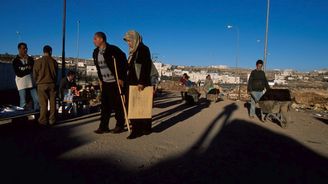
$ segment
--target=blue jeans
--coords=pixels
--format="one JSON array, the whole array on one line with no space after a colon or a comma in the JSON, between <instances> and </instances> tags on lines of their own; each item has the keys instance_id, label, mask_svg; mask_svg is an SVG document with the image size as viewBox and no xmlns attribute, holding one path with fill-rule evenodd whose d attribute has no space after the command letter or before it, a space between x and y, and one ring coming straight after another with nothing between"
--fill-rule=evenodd
<instances>
[{"instance_id":1,"label":"blue jeans","mask_svg":"<svg viewBox=\"0 0 328 184\"><path fill-rule=\"evenodd\" d=\"M256 104L260 99L263 95L263 92L261 91L252 91L251 94L251 101L250 112L250 116L255 116L255 110Z\"/></svg>"},{"instance_id":2,"label":"blue jeans","mask_svg":"<svg viewBox=\"0 0 328 184\"><path fill-rule=\"evenodd\" d=\"M25 89L19 90L20 102L20 107L24 108L26 105L26 92L29 90L33 100L34 105L34 109L35 111L39 110L39 104L36 88L28 88L30 89Z\"/></svg>"}]
</instances>

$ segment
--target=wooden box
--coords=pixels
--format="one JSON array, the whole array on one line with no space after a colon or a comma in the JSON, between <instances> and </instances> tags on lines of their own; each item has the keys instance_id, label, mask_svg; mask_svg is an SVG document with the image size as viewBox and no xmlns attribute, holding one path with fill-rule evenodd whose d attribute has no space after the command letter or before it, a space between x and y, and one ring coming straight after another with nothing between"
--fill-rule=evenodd
<instances>
[{"instance_id":1,"label":"wooden box","mask_svg":"<svg viewBox=\"0 0 328 184\"><path fill-rule=\"evenodd\" d=\"M138 86L130 86L129 88L128 115L128 119L148 119L152 118L153 95L153 88L152 86L144 88L144 90L140 91L138 90Z\"/></svg>"}]
</instances>

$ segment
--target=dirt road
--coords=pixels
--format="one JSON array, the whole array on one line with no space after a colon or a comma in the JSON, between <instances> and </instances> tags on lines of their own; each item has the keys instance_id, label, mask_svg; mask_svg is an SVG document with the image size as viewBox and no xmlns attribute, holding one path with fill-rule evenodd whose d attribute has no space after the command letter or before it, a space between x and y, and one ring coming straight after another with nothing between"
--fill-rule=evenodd
<instances>
[{"instance_id":1,"label":"dirt road","mask_svg":"<svg viewBox=\"0 0 328 184\"><path fill-rule=\"evenodd\" d=\"M0 140L1 150L0 155L1 183L137 183L251 183L328 183L328 124L326 118L316 118L312 114L292 111L293 123L286 129L282 129L276 124L269 122L263 123L258 120L250 120L243 102L236 102L227 100L213 104L201 100L199 104L194 106L188 106L181 102L180 98L174 94L168 94L157 99L155 103L153 122L153 134L133 140L126 140L128 132L117 135L111 134L97 135L92 132L98 127L98 116L82 119L72 122L61 124L49 129L40 128L29 123L20 122L13 124L5 124L0 126ZM114 125L114 119L111 119L111 125Z\"/></svg>"}]
</instances>

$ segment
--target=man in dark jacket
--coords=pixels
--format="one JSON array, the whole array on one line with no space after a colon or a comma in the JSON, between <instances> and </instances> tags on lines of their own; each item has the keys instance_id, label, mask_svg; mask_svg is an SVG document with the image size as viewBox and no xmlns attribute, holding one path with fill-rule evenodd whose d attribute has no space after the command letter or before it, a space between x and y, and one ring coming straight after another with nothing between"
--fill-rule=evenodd
<instances>
[{"instance_id":1,"label":"man in dark jacket","mask_svg":"<svg viewBox=\"0 0 328 184\"><path fill-rule=\"evenodd\" d=\"M68 71L67 75L60 81L60 85L59 89L60 93L60 98L63 99L64 99L65 96L68 91L69 90L73 87L76 87L77 86L75 80L75 75L76 75L74 71Z\"/></svg>"},{"instance_id":2,"label":"man in dark jacket","mask_svg":"<svg viewBox=\"0 0 328 184\"><path fill-rule=\"evenodd\" d=\"M94 43L97 48L94 50L93 55L94 62L97 69L98 75L102 85L101 108L101 120L99 128L94 132L98 134L108 133L110 132L109 127L109 122L111 114L114 109L115 112L115 117L117 122L113 133L119 133L124 131L124 122L125 122L122 103L120 97L117 82L117 80L122 88L126 78L127 66L127 61L125 53L115 46L107 43L106 36L103 32L97 32L94 36ZM116 59L118 79L115 74L114 58Z\"/></svg>"},{"instance_id":3,"label":"man in dark jacket","mask_svg":"<svg viewBox=\"0 0 328 184\"><path fill-rule=\"evenodd\" d=\"M48 45L43 48L44 53L43 57L36 61L34 66L33 73L34 78L37 84L39 100L40 100L40 114L39 123L42 125L54 125L56 121L56 84L58 68L58 65L56 60L52 58L52 48ZM50 107L49 122L47 117L48 111L48 101L50 101Z\"/></svg>"},{"instance_id":4,"label":"man in dark jacket","mask_svg":"<svg viewBox=\"0 0 328 184\"><path fill-rule=\"evenodd\" d=\"M254 118L255 114L255 108L256 104L260 99L263 95L263 93L264 89L268 90L270 89L265 73L262 69L263 65L263 61L262 60L258 60L256 63L256 69L251 72L248 82L248 92L250 93L251 97L250 117L252 119Z\"/></svg>"},{"instance_id":5,"label":"man in dark jacket","mask_svg":"<svg viewBox=\"0 0 328 184\"><path fill-rule=\"evenodd\" d=\"M20 98L20 107L25 108L26 108L27 103L26 102L26 97L27 91L29 91L32 97L34 104L34 110L38 110L39 108L39 104L36 89L34 85L34 83L32 79L32 74L34 63L34 59L27 54L28 49L26 43L19 43L18 45L18 49L19 53L15 59L13 60L13 64L14 70L16 77L15 79Z\"/></svg>"}]
</instances>

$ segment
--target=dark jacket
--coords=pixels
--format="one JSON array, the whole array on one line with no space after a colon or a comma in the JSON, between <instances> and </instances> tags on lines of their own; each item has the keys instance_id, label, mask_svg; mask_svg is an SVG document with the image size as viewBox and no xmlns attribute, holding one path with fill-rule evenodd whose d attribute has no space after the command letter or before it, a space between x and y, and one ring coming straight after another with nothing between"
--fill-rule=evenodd
<instances>
[{"instance_id":1,"label":"dark jacket","mask_svg":"<svg viewBox=\"0 0 328 184\"><path fill-rule=\"evenodd\" d=\"M264 71L255 69L251 73L248 82L248 90L249 92L256 91L262 91L266 88L268 91L270 88Z\"/></svg>"},{"instance_id":2,"label":"dark jacket","mask_svg":"<svg viewBox=\"0 0 328 184\"><path fill-rule=\"evenodd\" d=\"M61 99L63 99L66 92L73 87L76 87L77 86L75 81L73 80L72 82L68 81L67 77L63 77L65 78L61 79L60 84L59 91L60 89L60 94L59 94Z\"/></svg>"},{"instance_id":3,"label":"dark jacket","mask_svg":"<svg viewBox=\"0 0 328 184\"><path fill-rule=\"evenodd\" d=\"M109 68L111 72L114 76L117 81L115 73L114 61L112 57L114 56L116 60L118 77L119 79L124 81L126 80L127 62L126 56L124 52L119 48L118 47L113 45L107 44L105 51L103 57L104 55L105 62ZM98 59L99 48L96 48L93 53L93 57L94 63L97 69L98 76L101 81L103 81L99 66Z\"/></svg>"},{"instance_id":4,"label":"dark jacket","mask_svg":"<svg viewBox=\"0 0 328 184\"><path fill-rule=\"evenodd\" d=\"M56 84L57 80L58 65L57 61L50 56L43 56L43 57L37 60L34 65L33 72L33 76L35 80L38 85L43 84Z\"/></svg>"},{"instance_id":5,"label":"dark jacket","mask_svg":"<svg viewBox=\"0 0 328 184\"><path fill-rule=\"evenodd\" d=\"M15 71L16 76L21 77L23 77L27 75L32 74L33 70L34 63L34 59L32 57L28 56L27 60L27 64L23 64L22 61L21 61L19 56L17 55L15 59L13 61L14 73Z\"/></svg>"},{"instance_id":6,"label":"dark jacket","mask_svg":"<svg viewBox=\"0 0 328 184\"><path fill-rule=\"evenodd\" d=\"M129 65L129 69L128 80L129 84L134 85L140 84L146 86L151 86L151 78L150 74L151 74L152 61L150 52L149 48L142 43L140 43L136 51L133 55L131 61ZM136 67L140 67L140 75L138 78L137 74L135 66Z\"/></svg>"}]
</instances>

